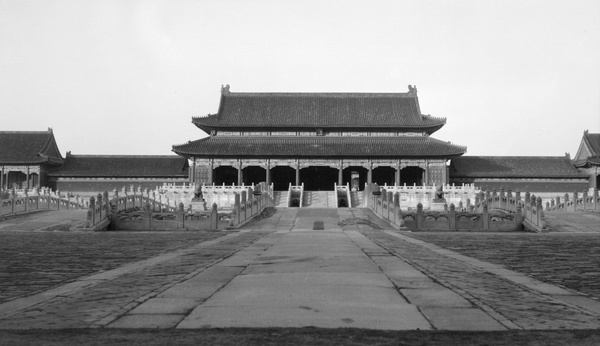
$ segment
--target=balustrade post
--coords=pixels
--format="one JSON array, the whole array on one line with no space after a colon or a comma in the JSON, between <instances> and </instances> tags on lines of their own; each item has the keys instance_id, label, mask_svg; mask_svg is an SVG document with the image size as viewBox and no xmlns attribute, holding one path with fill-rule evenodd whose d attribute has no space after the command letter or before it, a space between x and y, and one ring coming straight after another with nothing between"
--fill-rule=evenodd
<instances>
[{"instance_id":1,"label":"balustrade post","mask_svg":"<svg viewBox=\"0 0 600 346\"><path fill-rule=\"evenodd\" d=\"M449 227L450 230L456 230L457 228L457 215L455 210L455 206L452 202L452 204L450 204L450 208L448 217Z\"/></svg>"},{"instance_id":2,"label":"balustrade post","mask_svg":"<svg viewBox=\"0 0 600 346\"><path fill-rule=\"evenodd\" d=\"M29 196L28 189L25 189L24 194L25 192L24 206L24 210L26 211L28 210L28 206L29 202L28 204Z\"/></svg>"},{"instance_id":3,"label":"balustrade post","mask_svg":"<svg viewBox=\"0 0 600 346\"><path fill-rule=\"evenodd\" d=\"M92 197L90 197L88 210L87 217L87 228L90 228L94 226L95 224L95 199L92 195Z\"/></svg>"},{"instance_id":4,"label":"balustrade post","mask_svg":"<svg viewBox=\"0 0 600 346\"><path fill-rule=\"evenodd\" d=\"M515 220L515 228L519 230L522 229L523 219L522 210L520 205L518 204L516 205Z\"/></svg>"},{"instance_id":5,"label":"balustrade post","mask_svg":"<svg viewBox=\"0 0 600 346\"><path fill-rule=\"evenodd\" d=\"M98 209L98 222L100 222L103 218L102 213L103 215L102 211L103 207L102 209L103 204L102 201L103 198L101 194L99 193L97 196L97 198L96 203L99 208Z\"/></svg>"},{"instance_id":6,"label":"balustrade post","mask_svg":"<svg viewBox=\"0 0 600 346\"><path fill-rule=\"evenodd\" d=\"M110 218L111 210L109 196L108 191L104 191L103 196L104 205L105 211L105 218Z\"/></svg>"},{"instance_id":7,"label":"balustrade post","mask_svg":"<svg viewBox=\"0 0 600 346\"><path fill-rule=\"evenodd\" d=\"M180 202L178 206L176 217L177 218L176 227L179 229L184 229L186 228L185 223L185 213L184 206L183 202Z\"/></svg>"},{"instance_id":8,"label":"balustrade post","mask_svg":"<svg viewBox=\"0 0 600 346\"><path fill-rule=\"evenodd\" d=\"M387 214L386 218L391 221L393 221L394 217L390 217L390 214L393 214L393 193L392 191L388 191L386 192L387 196ZM348 192L348 198L350 193L351 192Z\"/></svg>"},{"instance_id":9,"label":"balustrade post","mask_svg":"<svg viewBox=\"0 0 600 346\"><path fill-rule=\"evenodd\" d=\"M489 218L488 206L487 204L483 204L482 220L483 224L483 229L485 230L489 230L490 216Z\"/></svg>"},{"instance_id":10,"label":"balustrade post","mask_svg":"<svg viewBox=\"0 0 600 346\"><path fill-rule=\"evenodd\" d=\"M239 193L235 193L234 196L234 209L236 212L236 217L235 215L236 220L235 221L235 225L239 224L241 221L241 212L240 199L241 197Z\"/></svg>"},{"instance_id":11,"label":"balustrade post","mask_svg":"<svg viewBox=\"0 0 600 346\"><path fill-rule=\"evenodd\" d=\"M536 201L536 208L537 224L541 229L545 228L545 224L543 211L542 202L542 198L540 197L538 197Z\"/></svg>"},{"instance_id":12,"label":"balustrade post","mask_svg":"<svg viewBox=\"0 0 600 346\"><path fill-rule=\"evenodd\" d=\"M417 230L422 230L423 228L423 205L420 203L417 204L416 222L417 226Z\"/></svg>"}]
</instances>

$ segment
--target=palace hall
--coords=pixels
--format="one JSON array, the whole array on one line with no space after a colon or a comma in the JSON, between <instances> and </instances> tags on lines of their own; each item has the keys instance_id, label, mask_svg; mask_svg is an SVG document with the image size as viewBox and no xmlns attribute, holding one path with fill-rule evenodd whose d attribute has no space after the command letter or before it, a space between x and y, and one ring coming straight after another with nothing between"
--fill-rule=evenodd
<instances>
[{"instance_id":1,"label":"palace hall","mask_svg":"<svg viewBox=\"0 0 600 346\"><path fill-rule=\"evenodd\" d=\"M231 92L228 85L222 88L218 113L192 119L193 124L210 136L173 147L173 152L191 160L191 181L202 184L249 184L264 181L278 190L287 190L289 185L304 185L305 190L333 190L334 184L343 185L349 184L355 190L362 190L365 183L421 185L445 184L449 183L448 166L449 160L464 154L467 148L436 139L430 136L445 125L446 119L423 114L420 109L416 87L410 86L407 93L255 93Z\"/></svg>"}]
</instances>

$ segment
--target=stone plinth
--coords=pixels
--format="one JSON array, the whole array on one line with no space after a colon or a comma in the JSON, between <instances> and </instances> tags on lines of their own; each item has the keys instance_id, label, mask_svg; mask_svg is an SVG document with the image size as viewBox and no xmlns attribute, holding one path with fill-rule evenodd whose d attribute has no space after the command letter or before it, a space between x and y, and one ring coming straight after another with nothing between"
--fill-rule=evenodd
<instances>
[{"instance_id":1,"label":"stone plinth","mask_svg":"<svg viewBox=\"0 0 600 346\"><path fill-rule=\"evenodd\" d=\"M192 211L205 211L206 209L206 202L204 201L191 201L190 203Z\"/></svg>"},{"instance_id":2,"label":"stone plinth","mask_svg":"<svg viewBox=\"0 0 600 346\"><path fill-rule=\"evenodd\" d=\"M429 210L434 211L444 211L445 209L446 202L432 202L430 205L430 206Z\"/></svg>"}]
</instances>

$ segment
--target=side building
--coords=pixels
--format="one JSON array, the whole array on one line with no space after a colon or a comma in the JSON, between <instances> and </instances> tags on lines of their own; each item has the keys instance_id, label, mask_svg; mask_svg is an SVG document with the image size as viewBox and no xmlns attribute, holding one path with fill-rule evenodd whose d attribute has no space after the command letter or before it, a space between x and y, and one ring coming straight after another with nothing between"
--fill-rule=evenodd
<instances>
[{"instance_id":1,"label":"side building","mask_svg":"<svg viewBox=\"0 0 600 346\"><path fill-rule=\"evenodd\" d=\"M573 164L581 171L585 173L589 176L589 188L600 188L600 133L590 133L586 130L583 135L578 151L573 160Z\"/></svg>"},{"instance_id":2,"label":"side building","mask_svg":"<svg viewBox=\"0 0 600 346\"><path fill-rule=\"evenodd\" d=\"M530 156L463 156L452 160L450 167L450 182L457 185L464 184L473 184L482 190L497 191L501 189L534 193L539 196L554 197L559 194L588 191L588 175L581 172L572 164L569 155L554 157Z\"/></svg>"},{"instance_id":3,"label":"side building","mask_svg":"<svg viewBox=\"0 0 600 346\"><path fill-rule=\"evenodd\" d=\"M158 186L165 184L181 184L189 182L188 173L189 164L187 160L179 156L173 155L164 156L154 155L73 155L68 151L66 157L62 165L48 172L48 186L61 191L66 191L70 193L83 195L94 194L104 191L120 190L124 187L128 188L132 185L137 189L139 188L153 190Z\"/></svg>"},{"instance_id":4,"label":"side building","mask_svg":"<svg viewBox=\"0 0 600 346\"><path fill-rule=\"evenodd\" d=\"M416 87L409 86L408 93L233 93L227 86L222 88L218 113L192 119L192 123L210 136L204 138L173 146L173 152L192 161L191 180L201 184L248 184L262 182L273 183L275 190L286 190L289 184L296 185L304 184L306 190L333 190L334 184L344 185L350 184L353 189L362 189L366 183L419 185L446 184L449 180L447 166L448 161L465 153L467 148L435 139L430 136L445 125L447 119L421 114Z\"/></svg>"},{"instance_id":5,"label":"side building","mask_svg":"<svg viewBox=\"0 0 600 346\"><path fill-rule=\"evenodd\" d=\"M52 129L50 128L46 131L0 131L0 190L17 189L30 189L47 185L47 172L63 164L64 160L58 148Z\"/></svg>"}]
</instances>

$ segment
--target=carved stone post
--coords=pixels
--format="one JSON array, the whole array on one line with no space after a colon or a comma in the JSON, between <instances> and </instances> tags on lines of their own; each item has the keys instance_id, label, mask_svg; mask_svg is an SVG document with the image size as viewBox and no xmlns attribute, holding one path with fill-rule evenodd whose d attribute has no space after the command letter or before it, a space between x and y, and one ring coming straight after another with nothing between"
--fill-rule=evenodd
<instances>
[{"instance_id":1,"label":"carved stone post","mask_svg":"<svg viewBox=\"0 0 600 346\"><path fill-rule=\"evenodd\" d=\"M87 228L90 228L94 226L95 224L95 198L92 196L89 201L89 206L87 214Z\"/></svg>"},{"instance_id":2,"label":"carved stone post","mask_svg":"<svg viewBox=\"0 0 600 346\"><path fill-rule=\"evenodd\" d=\"M215 202L212 206L210 220L211 220L211 224L210 229L213 230L217 230L218 228L218 216L217 205Z\"/></svg>"},{"instance_id":3,"label":"carved stone post","mask_svg":"<svg viewBox=\"0 0 600 346\"><path fill-rule=\"evenodd\" d=\"M423 205L420 203L417 204L416 222L416 226L417 230L422 230L423 228Z\"/></svg>"},{"instance_id":4,"label":"carved stone post","mask_svg":"<svg viewBox=\"0 0 600 346\"><path fill-rule=\"evenodd\" d=\"M489 230L489 224L490 218L489 220L488 205L484 203L483 208L482 216L483 228L485 230Z\"/></svg>"},{"instance_id":5,"label":"carved stone post","mask_svg":"<svg viewBox=\"0 0 600 346\"><path fill-rule=\"evenodd\" d=\"M103 206L102 201L103 196L99 193L97 196L96 204L100 207L98 210L98 221L100 221L103 219L102 206Z\"/></svg>"},{"instance_id":6,"label":"carved stone post","mask_svg":"<svg viewBox=\"0 0 600 346\"><path fill-rule=\"evenodd\" d=\"M240 213L241 213L240 199L241 195L237 193L236 192L234 196L235 200L234 204L235 218L235 225L239 224L241 221L241 217Z\"/></svg>"},{"instance_id":7,"label":"carved stone post","mask_svg":"<svg viewBox=\"0 0 600 346\"><path fill-rule=\"evenodd\" d=\"M103 195L104 207L105 209L106 217L110 217L111 212L110 201L108 197L108 193L106 190Z\"/></svg>"},{"instance_id":8,"label":"carved stone post","mask_svg":"<svg viewBox=\"0 0 600 346\"><path fill-rule=\"evenodd\" d=\"M455 205L452 203L451 205L450 203L450 208L448 217L449 227L450 230L456 230L456 226L457 222L456 217L457 217L455 209Z\"/></svg>"},{"instance_id":9,"label":"carved stone post","mask_svg":"<svg viewBox=\"0 0 600 346\"><path fill-rule=\"evenodd\" d=\"M184 204L181 202L180 202L177 209L177 213L176 216L177 220L176 227L179 229L185 229L185 215Z\"/></svg>"}]
</instances>

